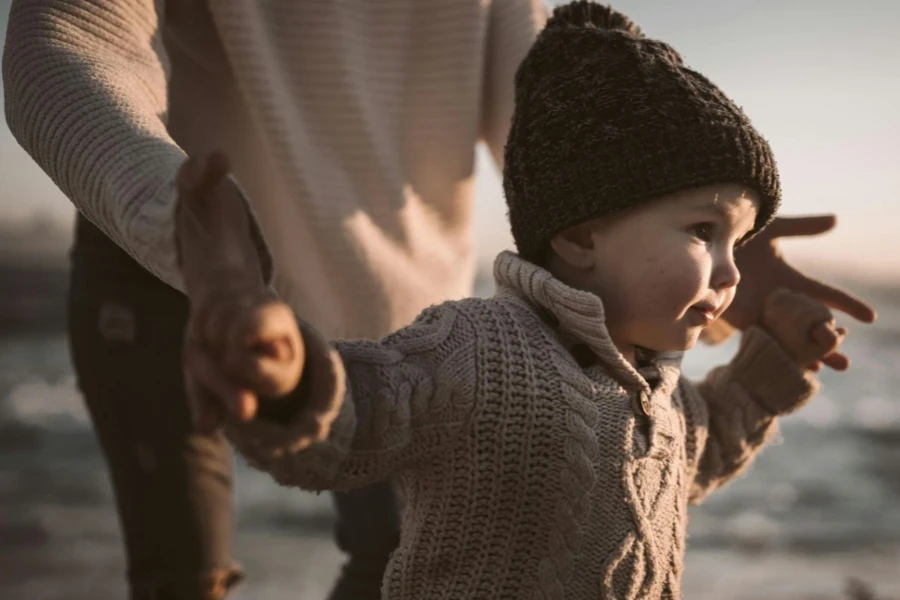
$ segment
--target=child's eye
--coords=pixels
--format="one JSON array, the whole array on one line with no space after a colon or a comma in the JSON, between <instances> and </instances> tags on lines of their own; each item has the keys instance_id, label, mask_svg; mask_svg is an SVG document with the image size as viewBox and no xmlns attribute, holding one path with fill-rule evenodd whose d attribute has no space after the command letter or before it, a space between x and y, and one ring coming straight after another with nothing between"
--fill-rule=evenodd
<instances>
[{"instance_id":1,"label":"child's eye","mask_svg":"<svg viewBox=\"0 0 900 600\"><path fill-rule=\"evenodd\" d=\"M691 226L688 230L688 232L695 237L704 242L710 242L712 239L714 228L714 224L710 223L701 223Z\"/></svg>"}]
</instances>

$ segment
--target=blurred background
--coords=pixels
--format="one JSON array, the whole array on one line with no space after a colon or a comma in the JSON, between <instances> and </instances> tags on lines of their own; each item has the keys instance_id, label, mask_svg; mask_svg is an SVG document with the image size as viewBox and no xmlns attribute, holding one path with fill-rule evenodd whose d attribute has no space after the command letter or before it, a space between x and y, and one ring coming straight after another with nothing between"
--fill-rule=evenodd
<instances>
[{"instance_id":1,"label":"blurred background","mask_svg":"<svg viewBox=\"0 0 900 600\"><path fill-rule=\"evenodd\" d=\"M674 44L690 65L711 78L741 104L774 148L784 180L784 214L837 213L840 227L828 236L785 243L790 259L811 272L841 283L875 304L882 318L873 327L844 322L852 330L846 346L854 364L848 374L823 373L824 391L805 411L784 420L781 443L767 450L747 476L693 511L685 583L686 598L820 599L845 597L855 585L857 598L900 598L900 239L900 37L900 5L886 0L810 1L623 0L615 6L636 20L648 34ZM8 600L104 599L125 598L124 563L110 486L73 379L64 332L64 299L73 208L53 184L17 145L4 122L0 127L0 598ZM340 563L331 539L332 515L329 497L282 489L238 461L237 486L239 531L235 551L251 577L236 598L322 598ZM485 152L480 149L476 233L481 262L477 293L491 293L490 264L496 252L511 245L498 173ZM735 341L716 348L702 347L688 354L686 371L695 376L734 353ZM0 41L4 41L10 0L0 0Z\"/></svg>"}]
</instances>

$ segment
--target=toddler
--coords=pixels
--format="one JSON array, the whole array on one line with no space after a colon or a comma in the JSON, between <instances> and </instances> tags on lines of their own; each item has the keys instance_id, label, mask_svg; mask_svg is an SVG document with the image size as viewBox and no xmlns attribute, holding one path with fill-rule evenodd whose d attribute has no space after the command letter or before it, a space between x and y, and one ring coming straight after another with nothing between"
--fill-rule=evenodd
<instances>
[{"instance_id":1,"label":"toddler","mask_svg":"<svg viewBox=\"0 0 900 600\"><path fill-rule=\"evenodd\" d=\"M689 502L697 502L742 472L776 429L776 419L801 407L817 390L813 371L835 353L844 336L825 307L800 294L780 290L768 298L761 323L745 330L735 359L694 383L680 374L681 356L733 300L740 279L733 250L768 224L779 206L779 180L771 150L740 109L706 78L686 67L671 46L645 37L628 18L604 6L581 1L557 9L518 71L515 113L505 155L504 185L517 252L502 252L493 266L498 292L491 298L447 302L424 311L413 324L378 341L350 340L328 343L266 292L255 254L233 241L241 217L220 214L204 199L228 169L220 157L189 161L181 172L178 229L181 257L194 315L186 352L188 383L198 416L209 428L224 419L226 434L251 463L280 482L312 490L346 489L396 477L405 502L400 545L392 556L383 584L384 598L679 599Z\"/></svg>"}]
</instances>

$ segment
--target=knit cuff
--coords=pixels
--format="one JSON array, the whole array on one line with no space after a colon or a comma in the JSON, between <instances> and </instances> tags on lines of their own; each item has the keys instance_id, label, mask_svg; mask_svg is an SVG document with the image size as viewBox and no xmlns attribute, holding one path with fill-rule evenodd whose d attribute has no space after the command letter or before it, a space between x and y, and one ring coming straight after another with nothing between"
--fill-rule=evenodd
<instances>
[{"instance_id":1,"label":"knit cuff","mask_svg":"<svg viewBox=\"0 0 900 600\"><path fill-rule=\"evenodd\" d=\"M744 332L738 352L732 362L734 379L746 389L760 406L773 415L777 416L791 413L798 409L818 392L820 385L813 373L800 368L781 346L767 333L755 325Z\"/></svg>"},{"instance_id":2,"label":"knit cuff","mask_svg":"<svg viewBox=\"0 0 900 600\"><path fill-rule=\"evenodd\" d=\"M356 417L352 402L346 402L346 377L343 364L336 350L317 331L298 319L305 348L305 362L302 376L304 384L286 397L271 402L284 402L294 404L275 418L264 414L247 423L229 425L225 432L252 464L267 471L270 462L287 454L294 454L308 448L315 448L317 454L342 456L349 447L355 427Z\"/></svg>"}]
</instances>

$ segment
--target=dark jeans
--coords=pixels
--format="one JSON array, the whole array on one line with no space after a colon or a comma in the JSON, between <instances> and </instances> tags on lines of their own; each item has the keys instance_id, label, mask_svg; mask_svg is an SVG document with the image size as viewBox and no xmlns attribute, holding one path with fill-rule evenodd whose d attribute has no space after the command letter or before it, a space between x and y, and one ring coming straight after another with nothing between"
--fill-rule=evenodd
<instances>
[{"instance_id":1,"label":"dark jeans","mask_svg":"<svg viewBox=\"0 0 900 600\"><path fill-rule=\"evenodd\" d=\"M225 440L192 434L180 363L182 336L189 309L185 297L148 273L93 226L79 216L73 253L69 300L69 328L71 352L79 386L83 394L109 468L127 553L132 600L184 600L221 598L242 576L232 559L233 511L231 457ZM399 538L399 522L392 485L385 483L351 493L334 495L338 515L337 542L350 557L330 598L379 598L381 580L386 563Z\"/></svg>"}]
</instances>

